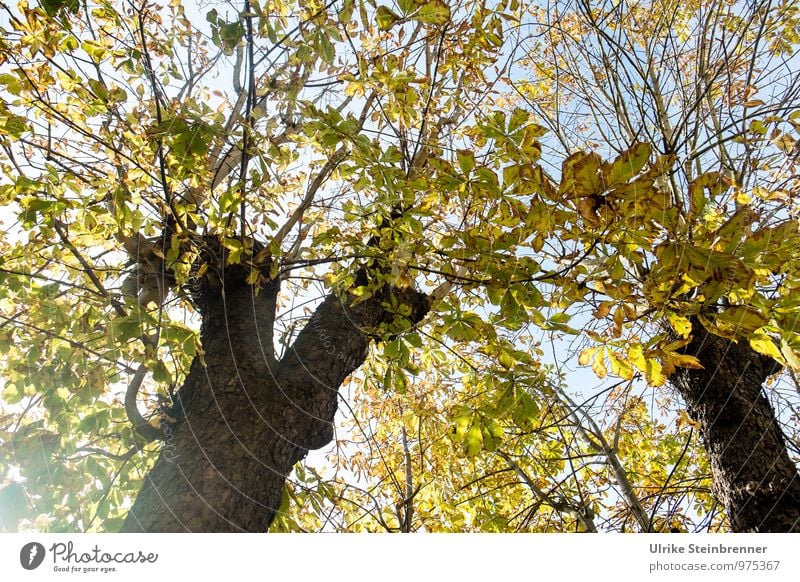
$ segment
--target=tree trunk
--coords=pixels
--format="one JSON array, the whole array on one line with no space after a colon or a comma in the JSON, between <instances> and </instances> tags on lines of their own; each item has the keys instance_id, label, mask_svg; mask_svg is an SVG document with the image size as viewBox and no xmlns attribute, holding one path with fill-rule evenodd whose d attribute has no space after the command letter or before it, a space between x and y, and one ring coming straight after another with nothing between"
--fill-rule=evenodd
<instances>
[{"instance_id":1,"label":"tree trunk","mask_svg":"<svg viewBox=\"0 0 800 582\"><path fill-rule=\"evenodd\" d=\"M340 384L364 361L374 327L395 318L387 309L388 291L351 307L332 293L323 301L280 362L274 358L272 340L277 283L266 284L258 293L244 281L245 273L233 276L228 268L223 294L206 292L200 308L203 319L201 334L204 357L196 357L178 394L186 416L167 433L158 461L147 476L123 527L125 532L266 532L281 503L285 480L296 463L310 451L327 445L333 439L333 424ZM413 308L404 325L421 320L430 306L426 296L411 290L394 290L390 294Z\"/></svg>"},{"instance_id":2,"label":"tree trunk","mask_svg":"<svg viewBox=\"0 0 800 582\"><path fill-rule=\"evenodd\" d=\"M697 357L705 369L679 369L670 380L685 399L690 417L699 423L701 435L710 460L716 497L724 504L733 532L800 532L800 479L797 468L788 455L783 435L771 405L762 393L762 386L768 376L780 369L774 361L753 351L745 341L734 342L707 332L698 322L693 321L693 339L683 352Z\"/></svg>"}]
</instances>

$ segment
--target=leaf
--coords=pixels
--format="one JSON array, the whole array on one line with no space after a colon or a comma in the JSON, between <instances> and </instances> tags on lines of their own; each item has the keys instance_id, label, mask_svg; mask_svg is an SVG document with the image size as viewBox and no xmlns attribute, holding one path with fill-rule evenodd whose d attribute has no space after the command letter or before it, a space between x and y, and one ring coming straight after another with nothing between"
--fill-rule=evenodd
<instances>
[{"instance_id":1,"label":"leaf","mask_svg":"<svg viewBox=\"0 0 800 582\"><path fill-rule=\"evenodd\" d=\"M583 350L579 356L578 363L583 366L587 365L591 360L592 356L596 353L599 348L595 347L587 348Z\"/></svg>"},{"instance_id":2,"label":"leaf","mask_svg":"<svg viewBox=\"0 0 800 582\"><path fill-rule=\"evenodd\" d=\"M325 31L320 31L318 35L318 40L317 45L320 55L325 63L329 65L333 64L335 56L335 48Z\"/></svg>"},{"instance_id":3,"label":"leaf","mask_svg":"<svg viewBox=\"0 0 800 582\"><path fill-rule=\"evenodd\" d=\"M522 308L510 290L508 290L503 296L501 304L501 314L506 320L505 325L512 329L517 329L522 325L528 321L528 314L526 310Z\"/></svg>"},{"instance_id":4,"label":"leaf","mask_svg":"<svg viewBox=\"0 0 800 582\"><path fill-rule=\"evenodd\" d=\"M445 0L432 0L423 4L414 15L414 19L427 24L431 24L439 26L446 24L451 19L451 11Z\"/></svg>"},{"instance_id":5,"label":"leaf","mask_svg":"<svg viewBox=\"0 0 800 582\"><path fill-rule=\"evenodd\" d=\"M630 362L622 355L616 352L609 350L608 352L612 373L616 376L626 380L631 380L634 376L634 372Z\"/></svg>"},{"instance_id":6,"label":"leaf","mask_svg":"<svg viewBox=\"0 0 800 582\"><path fill-rule=\"evenodd\" d=\"M581 217L591 226L600 226L600 219L597 213L597 209L599 205L595 197L587 197L585 198L581 198L577 203L577 210Z\"/></svg>"},{"instance_id":7,"label":"leaf","mask_svg":"<svg viewBox=\"0 0 800 582\"><path fill-rule=\"evenodd\" d=\"M651 154L651 146L647 143L638 143L631 148L617 157L612 163L603 163L601 171L605 188L611 188L626 183L634 176L639 173L647 162Z\"/></svg>"},{"instance_id":8,"label":"leaf","mask_svg":"<svg viewBox=\"0 0 800 582\"><path fill-rule=\"evenodd\" d=\"M244 36L245 32L243 24L240 22L235 22L231 23L227 23L220 26L219 31L220 36L225 48L232 50L236 48Z\"/></svg>"},{"instance_id":9,"label":"leaf","mask_svg":"<svg viewBox=\"0 0 800 582\"><path fill-rule=\"evenodd\" d=\"M573 198L585 198L602 191L603 187L598 172L602 161L599 155L594 152L576 152L568 157L562 164L562 174L560 186L560 194Z\"/></svg>"},{"instance_id":10,"label":"leaf","mask_svg":"<svg viewBox=\"0 0 800 582\"><path fill-rule=\"evenodd\" d=\"M462 149L457 150L457 155L459 166L464 175L468 175L475 166L475 156L473 150Z\"/></svg>"},{"instance_id":11,"label":"leaf","mask_svg":"<svg viewBox=\"0 0 800 582\"><path fill-rule=\"evenodd\" d=\"M785 358L787 363L790 367L796 371L800 371L800 357L796 351L783 339L781 339L781 353Z\"/></svg>"},{"instance_id":12,"label":"leaf","mask_svg":"<svg viewBox=\"0 0 800 582\"><path fill-rule=\"evenodd\" d=\"M749 338L749 343L753 350L763 355L771 357L778 362L785 365L786 361L778 348L770 336L762 333L758 333Z\"/></svg>"},{"instance_id":13,"label":"leaf","mask_svg":"<svg viewBox=\"0 0 800 582\"><path fill-rule=\"evenodd\" d=\"M637 343L633 345L628 348L628 359L632 362L634 366L642 372L647 373L647 364L643 354L643 350L642 345Z\"/></svg>"},{"instance_id":14,"label":"leaf","mask_svg":"<svg viewBox=\"0 0 800 582\"><path fill-rule=\"evenodd\" d=\"M465 435L463 443L465 452L468 457L474 457L483 447L483 432L480 423L474 422Z\"/></svg>"},{"instance_id":15,"label":"leaf","mask_svg":"<svg viewBox=\"0 0 800 582\"><path fill-rule=\"evenodd\" d=\"M593 316L598 319L603 319L609 314L611 307L613 303L609 301L605 301L600 303L600 305L596 309L591 312Z\"/></svg>"},{"instance_id":16,"label":"leaf","mask_svg":"<svg viewBox=\"0 0 800 582\"><path fill-rule=\"evenodd\" d=\"M690 201L690 214L693 216L700 216L710 199L712 197L724 191L727 187L718 172L708 172L698 177L689 185ZM709 196L706 196L706 190L709 190Z\"/></svg>"},{"instance_id":17,"label":"leaf","mask_svg":"<svg viewBox=\"0 0 800 582\"><path fill-rule=\"evenodd\" d=\"M172 376L166 366L162 360L157 360L153 366L152 371L153 379L158 382L171 383L172 379Z\"/></svg>"},{"instance_id":18,"label":"leaf","mask_svg":"<svg viewBox=\"0 0 800 582\"><path fill-rule=\"evenodd\" d=\"M401 17L386 6L379 6L376 12L376 18L378 26L381 30L388 31Z\"/></svg>"},{"instance_id":19,"label":"leaf","mask_svg":"<svg viewBox=\"0 0 800 582\"><path fill-rule=\"evenodd\" d=\"M647 358L646 360L645 373L648 383L654 387L663 386L666 382L666 377L662 371L662 366L660 362L652 358Z\"/></svg>"},{"instance_id":20,"label":"leaf","mask_svg":"<svg viewBox=\"0 0 800 582\"><path fill-rule=\"evenodd\" d=\"M512 414L512 417L516 425L526 430L531 429L540 412L540 406L533 397L524 390L521 390L516 393L516 406Z\"/></svg>"},{"instance_id":21,"label":"leaf","mask_svg":"<svg viewBox=\"0 0 800 582\"><path fill-rule=\"evenodd\" d=\"M58 12L64 8L73 13L76 13L80 5L78 0L40 0L41 4L48 16L52 17L58 14Z\"/></svg>"},{"instance_id":22,"label":"leaf","mask_svg":"<svg viewBox=\"0 0 800 582\"><path fill-rule=\"evenodd\" d=\"M696 357L688 354L681 354L674 352L669 352L669 360L674 366L692 369L704 369L704 367Z\"/></svg>"},{"instance_id":23,"label":"leaf","mask_svg":"<svg viewBox=\"0 0 800 582\"><path fill-rule=\"evenodd\" d=\"M753 333L767 323L767 319L752 307L736 305L727 307L716 316L715 323L735 332L747 335Z\"/></svg>"},{"instance_id":24,"label":"leaf","mask_svg":"<svg viewBox=\"0 0 800 582\"><path fill-rule=\"evenodd\" d=\"M606 377L607 373L607 369L604 362L604 349L600 349L595 357L592 367L592 369L598 377L598 378L602 379Z\"/></svg>"},{"instance_id":25,"label":"leaf","mask_svg":"<svg viewBox=\"0 0 800 582\"><path fill-rule=\"evenodd\" d=\"M686 317L680 316L674 313L668 313L667 318L671 326L678 336L685 338L689 337L692 328L690 320Z\"/></svg>"},{"instance_id":26,"label":"leaf","mask_svg":"<svg viewBox=\"0 0 800 582\"><path fill-rule=\"evenodd\" d=\"M9 135L14 138L19 138L24 133L30 130L26 118L17 115L8 110L4 102L0 100L0 135Z\"/></svg>"}]
</instances>

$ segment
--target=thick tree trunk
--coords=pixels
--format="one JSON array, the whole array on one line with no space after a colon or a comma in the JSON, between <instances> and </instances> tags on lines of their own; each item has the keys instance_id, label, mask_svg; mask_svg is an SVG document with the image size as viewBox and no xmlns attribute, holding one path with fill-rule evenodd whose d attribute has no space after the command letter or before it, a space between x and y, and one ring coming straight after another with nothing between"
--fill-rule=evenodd
<instances>
[{"instance_id":1,"label":"thick tree trunk","mask_svg":"<svg viewBox=\"0 0 800 582\"><path fill-rule=\"evenodd\" d=\"M742 532L800 532L800 479L797 468L788 455L783 435L771 405L761 392L766 378L778 370L774 361L755 352L743 341L736 343L709 333L696 320L693 325L693 340L683 351L698 358L705 369L681 369L672 376L671 381L685 399L690 416L700 424L701 435L710 460L715 494L724 505L733 531Z\"/></svg>"},{"instance_id":2,"label":"thick tree trunk","mask_svg":"<svg viewBox=\"0 0 800 582\"><path fill-rule=\"evenodd\" d=\"M186 417L166 437L160 457L146 479L122 529L127 532L263 532L269 527L280 505L286 477L309 450L322 447L331 441L339 387L348 375L363 363L374 327L394 317L385 309L388 292L350 307L334 295L327 296L280 362L273 357L272 335L277 284L266 285L258 294L240 277L229 277L224 286L225 292L206 299L201 307L203 322L201 334L204 356L196 358L179 393ZM392 293L412 306L411 321L420 321L430 305L424 295L408 290Z\"/></svg>"}]
</instances>

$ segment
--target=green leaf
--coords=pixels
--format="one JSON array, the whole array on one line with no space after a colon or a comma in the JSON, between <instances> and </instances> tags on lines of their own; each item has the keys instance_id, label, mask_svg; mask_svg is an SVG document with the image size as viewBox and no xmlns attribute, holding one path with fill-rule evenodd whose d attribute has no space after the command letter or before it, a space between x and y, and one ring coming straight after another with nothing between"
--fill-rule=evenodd
<instances>
[{"instance_id":1,"label":"green leaf","mask_svg":"<svg viewBox=\"0 0 800 582\"><path fill-rule=\"evenodd\" d=\"M617 157L612 163L603 163L601 171L605 187L609 188L626 183L634 176L640 172L649 159L651 152L651 145L647 143L638 143L631 148Z\"/></svg>"},{"instance_id":2,"label":"green leaf","mask_svg":"<svg viewBox=\"0 0 800 582\"><path fill-rule=\"evenodd\" d=\"M377 8L376 17L379 29L386 31L390 29L401 17L384 5Z\"/></svg>"},{"instance_id":3,"label":"green leaf","mask_svg":"<svg viewBox=\"0 0 800 582\"><path fill-rule=\"evenodd\" d=\"M483 432L480 423L476 422L466 431L463 443L465 452L468 457L472 457L482 450L483 446Z\"/></svg>"},{"instance_id":4,"label":"green leaf","mask_svg":"<svg viewBox=\"0 0 800 582\"><path fill-rule=\"evenodd\" d=\"M414 15L414 19L418 20L424 23L440 26L446 24L451 19L451 11L445 0L432 0L423 4Z\"/></svg>"},{"instance_id":5,"label":"green leaf","mask_svg":"<svg viewBox=\"0 0 800 582\"><path fill-rule=\"evenodd\" d=\"M48 16L53 17L61 10L65 8L70 12L76 13L79 8L79 0L40 0L40 4L47 14Z\"/></svg>"},{"instance_id":6,"label":"green leaf","mask_svg":"<svg viewBox=\"0 0 800 582\"><path fill-rule=\"evenodd\" d=\"M326 31L320 31L317 37L317 47L321 57L326 64L332 65L335 57L335 49Z\"/></svg>"},{"instance_id":7,"label":"green leaf","mask_svg":"<svg viewBox=\"0 0 800 582\"><path fill-rule=\"evenodd\" d=\"M244 27L241 22L236 22L232 23L228 23L221 26L219 30L220 37L226 48L231 49L235 49L243 37L245 32Z\"/></svg>"},{"instance_id":8,"label":"green leaf","mask_svg":"<svg viewBox=\"0 0 800 582\"><path fill-rule=\"evenodd\" d=\"M457 150L458 164L464 175L468 175L472 170L475 166L475 156L473 150L461 149Z\"/></svg>"},{"instance_id":9,"label":"green leaf","mask_svg":"<svg viewBox=\"0 0 800 582\"><path fill-rule=\"evenodd\" d=\"M18 138L23 134L29 130L27 119L17 115L8 110L4 102L0 101L0 135L8 135L14 138Z\"/></svg>"},{"instance_id":10,"label":"green leaf","mask_svg":"<svg viewBox=\"0 0 800 582\"><path fill-rule=\"evenodd\" d=\"M3 389L2 394L2 399L4 403L11 405L15 404L21 401L24 395L24 391L14 384L7 383Z\"/></svg>"},{"instance_id":11,"label":"green leaf","mask_svg":"<svg viewBox=\"0 0 800 582\"><path fill-rule=\"evenodd\" d=\"M169 371L163 361L159 360L155 364L152 369L152 375L154 380L158 382L171 383L172 377Z\"/></svg>"},{"instance_id":12,"label":"green leaf","mask_svg":"<svg viewBox=\"0 0 800 582\"><path fill-rule=\"evenodd\" d=\"M518 390L516 394L517 405L512 414L512 418L516 425L526 430L531 429L540 412L540 406L533 397L524 390Z\"/></svg>"}]
</instances>

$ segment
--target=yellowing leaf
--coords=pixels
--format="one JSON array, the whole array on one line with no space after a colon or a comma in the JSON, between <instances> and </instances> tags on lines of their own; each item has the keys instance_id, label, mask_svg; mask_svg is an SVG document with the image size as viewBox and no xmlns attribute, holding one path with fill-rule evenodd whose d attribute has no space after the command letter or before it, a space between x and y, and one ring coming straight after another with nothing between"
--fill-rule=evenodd
<instances>
[{"instance_id":1,"label":"yellowing leaf","mask_svg":"<svg viewBox=\"0 0 800 582\"><path fill-rule=\"evenodd\" d=\"M477 454L483 447L483 436L480 424L475 422L465 434L463 443L466 455L471 457Z\"/></svg>"},{"instance_id":2,"label":"yellowing leaf","mask_svg":"<svg viewBox=\"0 0 800 582\"><path fill-rule=\"evenodd\" d=\"M667 318L671 326L675 332L679 336L683 338L688 338L691 332L692 327L689 319L685 317L672 313L668 313Z\"/></svg>"},{"instance_id":3,"label":"yellowing leaf","mask_svg":"<svg viewBox=\"0 0 800 582\"><path fill-rule=\"evenodd\" d=\"M739 305L727 307L717 315L715 323L719 325L727 324L733 330L747 334L752 333L767 323L767 319L753 308Z\"/></svg>"},{"instance_id":4,"label":"yellowing leaf","mask_svg":"<svg viewBox=\"0 0 800 582\"><path fill-rule=\"evenodd\" d=\"M795 370L800 371L800 357L785 340L781 339L781 352L785 358L788 365Z\"/></svg>"},{"instance_id":5,"label":"yellowing leaf","mask_svg":"<svg viewBox=\"0 0 800 582\"><path fill-rule=\"evenodd\" d=\"M602 191L602 186L600 176L598 172L602 161L599 155L593 152L576 152L568 157L562 164L562 176L560 186L560 193L572 198L576 197L583 198Z\"/></svg>"},{"instance_id":6,"label":"yellowing leaf","mask_svg":"<svg viewBox=\"0 0 800 582\"><path fill-rule=\"evenodd\" d=\"M598 349L596 346L592 348L587 348L583 350L579 356L578 363L583 366L588 365L592 357Z\"/></svg>"},{"instance_id":7,"label":"yellowing leaf","mask_svg":"<svg viewBox=\"0 0 800 582\"><path fill-rule=\"evenodd\" d=\"M612 373L621 378L627 380L632 380L634 373L630 362L620 354L609 350L608 353L611 365Z\"/></svg>"},{"instance_id":8,"label":"yellowing leaf","mask_svg":"<svg viewBox=\"0 0 800 582\"><path fill-rule=\"evenodd\" d=\"M598 378L602 379L606 377L607 373L607 369L604 362L604 349L600 349L595 357L592 367L592 369L598 377Z\"/></svg>"},{"instance_id":9,"label":"yellowing leaf","mask_svg":"<svg viewBox=\"0 0 800 582\"><path fill-rule=\"evenodd\" d=\"M600 220L596 212L598 205L597 200L593 197L586 197L579 200L577 204L577 209L579 213L589 225L596 226L600 225Z\"/></svg>"},{"instance_id":10,"label":"yellowing leaf","mask_svg":"<svg viewBox=\"0 0 800 582\"><path fill-rule=\"evenodd\" d=\"M444 0L432 0L423 4L417 11L414 16L415 19L428 24L432 24L440 26L447 23L451 17L451 12L449 7Z\"/></svg>"},{"instance_id":11,"label":"yellowing leaf","mask_svg":"<svg viewBox=\"0 0 800 582\"><path fill-rule=\"evenodd\" d=\"M465 149L457 149L457 155L459 166L464 174L468 175L475 166L475 156L473 151Z\"/></svg>"},{"instance_id":12,"label":"yellowing leaf","mask_svg":"<svg viewBox=\"0 0 800 582\"><path fill-rule=\"evenodd\" d=\"M645 373L648 383L653 386L663 386L666 381L666 377L662 371L662 366L660 362L652 358L648 358L646 361L646 366Z\"/></svg>"},{"instance_id":13,"label":"yellowing leaf","mask_svg":"<svg viewBox=\"0 0 800 582\"><path fill-rule=\"evenodd\" d=\"M669 359L674 366L693 369L702 369L704 368L698 359L694 356L672 352L669 355Z\"/></svg>"},{"instance_id":14,"label":"yellowing leaf","mask_svg":"<svg viewBox=\"0 0 800 582\"><path fill-rule=\"evenodd\" d=\"M625 319L626 314L625 311L624 306L621 305L617 307L613 316L614 323L617 328L621 330L623 324Z\"/></svg>"},{"instance_id":15,"label":"yellowing leaf","mask_svg":"<svg viewBox=\"0 0 800 582\"><path fill-rule=\"evenodd\" d=\"M749 339L749 343L753 350L763 355L771 357L780 363L785 365L786 361L780 351L773 341L768 335L761 333L755 334Z\"/></svg>"},{"instance_id":16,"label":"yellowing leaf","mask_svg":"<svg viewBox=\"0 0 800 582\"><path fill-rule=\"evenodd\" d=\"M598 319L602 319L606 317L610 311L612 303L608 301L604 301L592 312L593 316Z\"/></svg>"},{"instance_id":17,"label":"yellowing leaf","mask_svg":"<svg viewBox=\"0 0 800 582\"><path fill-rule=\"evenodd\" d=\"M626 183L631 178L640 172L649 158L651 153L651 146L647 143L638 143L630 149L619 156L611 163L605 163L602 167L602 175L605 187L609 188Z\"/></svg>"},{"instance_id":18,"label":"yellowing leaf","mask_svg":"<svg viewBox=\"0 0 800 582\"><path fill-rule=\"evenodd\" d=\"M647 366L646 361L643 354L643 349L641 344L633 344L628 350L628 357L635 367L641 371L647 373Z\"/></svg>"},{"instance_id":19,"label":"yellowing leaf","mask_svg":"<svg viewBox=\"0 0 800 582\"><path fill-rule=\"evenodd\" d=\"M401 17L386 6L379 6L376 12L376 17L379 29L386 31L390 29Z\"/></svg>"}]
</instances>

